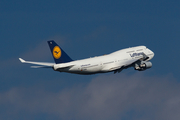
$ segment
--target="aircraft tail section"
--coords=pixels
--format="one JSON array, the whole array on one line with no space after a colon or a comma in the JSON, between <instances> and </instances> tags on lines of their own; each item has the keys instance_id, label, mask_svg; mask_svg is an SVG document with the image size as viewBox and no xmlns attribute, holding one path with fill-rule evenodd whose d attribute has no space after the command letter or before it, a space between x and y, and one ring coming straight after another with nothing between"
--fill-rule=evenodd
<instances>
[{"instance_id":1,"label":"aircraft tail section","mask_svg":"<svg viewBox=\"0 0 180 120\"><path fill-rule=\"evenodd\" d=\"M50 48L52 54L55 62L56 64L69 62L74 61L63 51L62 47L61 49L60 47L55 41L51 40L49 41L47 41Z\"/></svg>"}]
</instances>

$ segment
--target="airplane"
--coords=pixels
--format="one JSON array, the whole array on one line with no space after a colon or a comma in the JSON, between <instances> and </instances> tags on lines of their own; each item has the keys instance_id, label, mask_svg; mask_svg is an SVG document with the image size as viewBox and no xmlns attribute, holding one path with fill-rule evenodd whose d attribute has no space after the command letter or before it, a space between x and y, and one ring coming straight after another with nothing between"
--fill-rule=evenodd
<instances>
[{"instance_id":1,"label":"airplane","mask_svg":"<svg viewBox=\"0 0 180 120\"><path fill-rule=\"evenodd\" d=\"M72 60L63 50L54 40L49 40L51 41L47 41L54 59L55 63L39 62L26 61L21 58L18 59L23 63L28 63L37 65L39 66L30 66L33 68L53 68L54 71L64 72L78 74L86 75L90 74L103 73L111 72L118 73L122 71L124 69L126 69L130 67L134 67L134 69L139 71L143 71L152 67L152 63L149 61L154 57L154 53L149 49L145 46L129 47L131 48L122 49L106 55L79 60Z\"/></svg>"}]
</instances>

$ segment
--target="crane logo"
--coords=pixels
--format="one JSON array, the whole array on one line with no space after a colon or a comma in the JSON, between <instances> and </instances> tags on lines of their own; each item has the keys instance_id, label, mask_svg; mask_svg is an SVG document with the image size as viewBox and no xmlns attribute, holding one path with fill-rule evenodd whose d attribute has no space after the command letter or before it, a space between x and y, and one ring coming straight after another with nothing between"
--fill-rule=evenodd
<instances>
[{"instance_id":1,"label":"crane logo","mask_svg":"<svg viewBox=\"0 0 180 120\"><path fill-rule=\"evenodd\" d=\"M60 50L59 46L55 46L53 50L53 55L55 59L59 59L61 56L61 48Z\"/></svg>"}]
</instances>

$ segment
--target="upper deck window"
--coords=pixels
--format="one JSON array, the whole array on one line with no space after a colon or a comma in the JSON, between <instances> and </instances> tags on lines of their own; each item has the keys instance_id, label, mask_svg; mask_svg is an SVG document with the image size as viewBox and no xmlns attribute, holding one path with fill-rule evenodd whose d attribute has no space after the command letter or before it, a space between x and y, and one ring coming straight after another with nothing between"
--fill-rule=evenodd
<instances>
[{"instance_id":1,"label":"upper deck window","mask_svg":"<svg viewBox=\"0 0 180 120\"><path fill-rule=\"evenodd\" d=\"M135 51L129 51L126 53L130 53Z\"/></svg>"},{"instance_id":2,"label":"upper deck window","mask_svg":"<svg viewBox=\"0 0 180 120\"><path fill-rule=\"evenodd\" d=\"M139 50L135 50L138 51L142 51L144 49L137 49Z\"/></svg>"}]
</instances>

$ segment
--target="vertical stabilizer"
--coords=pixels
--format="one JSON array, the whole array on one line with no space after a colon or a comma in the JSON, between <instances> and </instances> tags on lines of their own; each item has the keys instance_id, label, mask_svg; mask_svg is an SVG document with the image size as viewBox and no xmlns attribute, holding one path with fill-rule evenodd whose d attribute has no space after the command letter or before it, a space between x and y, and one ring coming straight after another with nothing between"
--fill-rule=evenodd
<instances>
[{"instance_id":1,"label":"vertical stabilizer","mask_svg":"<svg viewBox=\"0 0 180 120\"><path fill-rule=\"evenodd\" d=\"M55 62L56 64L61 63L65 63L73 61L63 50L64 49L60 48L60 46L56 43L54 42L56 41L51 40L49 41L47 41L50 48L52 54Z\"/></svg>"}]
</instances>

